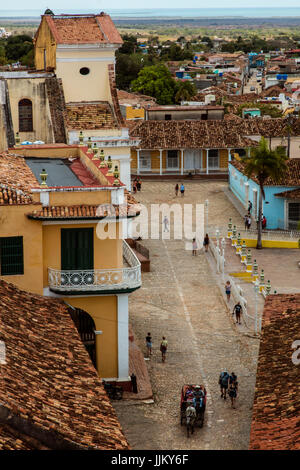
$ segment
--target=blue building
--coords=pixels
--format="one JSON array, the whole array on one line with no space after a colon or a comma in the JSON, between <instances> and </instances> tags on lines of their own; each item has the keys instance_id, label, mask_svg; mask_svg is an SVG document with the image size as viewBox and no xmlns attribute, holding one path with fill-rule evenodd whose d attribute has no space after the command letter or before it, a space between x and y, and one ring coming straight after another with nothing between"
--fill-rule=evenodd
<instances>
[{"instance_id":1,"label":"blue building","mask_svg":"<svg viewBox=\"0 0 300 470\"><path fill-rule=\"evenodd\" d=\"M270 181L264 186L265 194L265 199L263 199L263 214L267 220L267 229L280 229L293 230L300 229L300 159L290 159L288 162L288 169L286 175L279 184L275 184ZM233 193L245 207L246 214L248 206L248 201L252 201L252 215L255 220L258 216L258 206L260 190L258 182L254 179L248 179L243 172L243 165L240 161L232 159L229 163L229 185L230 189Z\"/></svg>"}]
</instances>

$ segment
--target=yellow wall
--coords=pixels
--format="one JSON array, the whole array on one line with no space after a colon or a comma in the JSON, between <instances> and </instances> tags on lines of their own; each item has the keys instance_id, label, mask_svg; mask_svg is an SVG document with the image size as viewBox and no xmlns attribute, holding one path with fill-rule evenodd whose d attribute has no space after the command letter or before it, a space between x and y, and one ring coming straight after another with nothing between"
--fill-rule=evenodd
<instances>
[{"instance_id":1,"label":"yellow wall","mask_svg":"<svg viewBox=\"0 0 300 470\"><path fill-rule=\"evenodd\" d=\"M109 378L118 377L118 326L117 303L117 296L87 297L68 297L63 300L76 308L80 308L90 314L94 321L97 330L103 331L102 335L96 335L96 357L97 369L100 377Z\"/></svg>"},{"instance_id":2,"label":"yellow wall","mask_svg":"<svg viewBox=\"0 0 300 470\"><path fill-rule=\"evenodd\" d=\"M51 32L45 19L46 18L42 18L42 19L35 42L35 66L36 70L45 70L44 57L44 50L46 50L46 68L49 67L55 68L56 64L56 44Z\"/></svg>"},{"instance_id":3,"label":"yellow wall","mask_svg":"<svg viewBox=\"0 0 300 470\"><path fill-rule=\"evenodd\" d=\"M48 268L61 269L61 229L64 228L70 229L74 228L94 228L94 269L106 269L123 267L122 246L122 240L114 239L101 240L97 236L96 229L97 223L83 224L65 224L49 225L43 225L43 283L44 287L48 286ZM117 235L118 237L119 224L117 222Z\"/></svg>"},{"instance_id":4,"label":"yellow wall","mask_svg":"<svg viewBox=\"0 0 300 470\"><path fill-rule=\"evenodd\" d=\"M33 132L20 132L20 137L21 141L26 140L32 141L41 140L45 142L54 142L54 138L48 101L46 94L45 79L41 78L32 78L24 79L7 79L10 101L11 110L14 132L19 132L19 121L18 104L21 99L28 99L32 101L33 123Z\"/></svg>"},{"instance_id":5,"label":"yellow wall","mask_svg":"<svg viewBox=\"0 0 300 470\"><path fill-rule=\"evenodd\" d=\"M151 167L154 172L159 172L160 166L160 160L159 156L160 154L159 150L151 150ZM228 149L219 149L220 164L220 168L228 168ZM136 170L137 166L137 152L135 149L131 149L131 168ZM162 151L162 169L166 169L167 163L167 150ZM202 167L206 169L206 150L202 150ZM178 153L179 159L179 172L181 167L181 152L179 149Z\"/></svg>"},{"instance_id":6,"label":"yellow wall","mask_svg":"<svg viewBox=\"0 0 300 470\"><path fill-rule=\"evenodd\" d=\"M3 106L0 105L0 152L1 152L7 149L7 139L6 132L5 119L4 110Z\"/></svg>"},{"instance_id":7,"label":"yellow wall","mask_svg":"<svg viewBox=\"0 0 300 470\"><path fill-rule=\"evenodd\" d=\"M82 50L78 49L61 50L57 47L56 54L56 73L57 77L62 79L66 103L70 102L91 101L108 101L112 104L112 99L110 91L108 65L114 63L114 50L103 50L99 49L95 51ZM82 75L78 72L82 67L86 67L90 69L89 75Z\"/></svg>"},{"instance_id":8,"label":"yellow wall","mask_svg":"<svg viewBox=\"0 0 300 470\"><path fill-rule=\"evenodd\" d=\"M70 146L61 144L57 144L60 146L49 146L45 145L34 146L34 147L29 146L17 147L17 153L26 157L37 157L58 158L79 157L79 153L80 149L78 146Z\"/></svg>"},{"instance_id":9,"label":"yellow wall","mask_svg":"<svg viewBox=\"0 0 300 470\"><path fill-rule=\"evenodd\" d=\"M43 263L42 238L42 227L41 222L29 220L25 215L40 207L36 205L20 205L18 206L0 206L0 237L23 236L24 268L24 275L18 275L0 276L5 280L16 285L20 288L30 292L41 294L43 293L43 281L42 277Z\"/></svg>"},{"instance_id":10,"label":"yellow wall","mask_svg":"<svg viewBox=\"0 0 300 470\"><path fill-rule=\"evenodd\" d=\"M296 241L287 241L281 240L283 241L277 240L263 240L262 242L262 246L266 248L281 248L294 249L298 248L298 242ZM257 244L257 240L255 239L246 239L245 242L247 247L255 248Z\"/></svg>"},{"instance_id":11,"label":"yellow wall","mask_svg":"<svg viewBox=\"0 0 300 470\"><path fill-rule=\"evenodd\" d=\"M50 206L55 205L63 206L74 205L88 205L111 204L111 193L109 190L105 191L87 191L53 192L49 192L50 200Z\"/></svg>"},{"instance_id":12,"label":"yellow wall","mask_svg":"<svg viewBox=\"0 0 300 470\"><path fill-rule=\"evenodd\" d=\"M127 120L140 118L144 119L145 117L145 112L144 108L138 108L130 106L126 106L126 118Z\"/></svg>"}]
</instances>

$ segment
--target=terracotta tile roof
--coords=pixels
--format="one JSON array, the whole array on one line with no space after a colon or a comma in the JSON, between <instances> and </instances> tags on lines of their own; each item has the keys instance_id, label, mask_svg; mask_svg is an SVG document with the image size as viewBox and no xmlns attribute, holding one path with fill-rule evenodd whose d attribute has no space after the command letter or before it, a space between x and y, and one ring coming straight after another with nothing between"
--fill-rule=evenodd
<instances>
[{"instance_id":1,"label":"terracotta tile roof","mask_svg":"<svg viewBox=\"0 0 300 470\"><path fill-rule=\"evenodd\" d=\"M66 106L66 122L67 128L77 130L91 130L113 128L119 127L114 117L112 108L108 102L99 102L97 103L68 103Z\"/></svg>"},{"instance_id":2,"label":"terracotta tile roof","mask_svg":"<svg viewBox=\"0 0 300 470\"><path fill-rule=\"evenodd\" d=\"M9 425L15 430L35 438L48 447L59 449L128 449L128 444L122 432L120 424L103 388L99 377L80 338L66 306L62 301L28 293L20 290L15 286L0 280L0 338L6 345L6 363L0 365L0 395L1 425ZM7 431L4 438L8 440Z\"/></svg>"},{"instance_id":3,"label":"terracotta tile roof","mask_svg":"<svg viewBox=\"0 0 300 470\"><path fill-rule=\"evenodd\" d=\"M300 398L299 367L292 362L292 355L295 350L292 347L293 342L299 338L300 324L300 294L281 294L268 296L264 306L262 337L261 337L257 372L250 441L250 450L293 450L300 449Z\"/></svg>"},{"instance_id":4,"label":"terracotta tile roof","mask_svg":"<svg viewBox=\"0 0 300 470\"><path fill-rule=\"evenodd\" d=\"M276 85L270 87L265 90L262 91L262 96L267 97L279 97L279 94L283 93L287 94L285 90ZM288 95L290 95L289 93Z\"/></svg>"},{"instance_id":5,"label":"terracotta tile roof","mask_svg":"<svg viewBox=\"0 0 300 470\"><path fill-rule=\"evenodd\" d=\"M117 90L118 99L120 104L128 104L135 105L139 104L143 107L153 106L156 105L156 101L153 97L137 93L130 93L126 91L122 90Z\"/></svg>"},{"instance_id":6,"label":"terracotta tile roof","mask_svg":"<svg viewBox=\"0 0 300 470\"><path fill-rule=\"evenodd\" d=\"M114 205L110 204L88 205L79 205L57 206L45 206L40 209L27 214L28 218L33 219L45 220L74 219L87 219L98 220L107 217L112 218L116 217L121 218L133 217L139 214L140 209L138 205L127 203L129 204Z\"/></svg>"},{"instance_id":7,"label":"terracotta tile roof","mask_svg":"<svg viewBox=\"0 0 300 470\"><path fill-rule=\"evenodd\" d=\"M300 188L296 189L275 194L275 196L280 197L287 199L300 199ZM300 184L300 179L299 181L299 186Z\"/></svg>"},{"instance_id":8,"label":"terracotta tile roof","mask_svg":"<svg viewBox=\"0 0 300 470\"><path fill-rule=\"evenodd\" d=\"M36 439L33 438L15 429L8 425L0 425L0 450L51 450L50 448L44 445Z\"/></svg>"},{"instance_id":9,"label":"terracotta tile roof","mask_svg":"<svg viewBox=\"0 0 300 470\"><path fill-rule=\"evenodd\" d=\"M245 136L253 136L276 137L282 137L288 135L288 120L285 118L263 119L265 118L255 118L253 119L244 119L239 123L233 124L232 132L238 132ZM294 118L291 122L291 135L296 136L300 136L300 119Z\"/></svg>"},{"instance_id":10,"label":"terracotta tile roof","mask_svg":"<svg viewBox=\"0 0 300 470\"><path fill-rule=\"evenodd\" d=\"M120 127L124 127L124 120L120 109L116 85L115 70L114 64L109 64L108 66L109 78L109 83L112 100L113 106L114 115L117 122Z\"/></svg>"},{"instance_id":11,"label":"terracotta tile roof","mask_svg":"<svg viewBox=\"0 0 300 470\"><path fill-rule=\"evenodd\" d=\"M0 184L5 185L15 190L22 190L25 194L29 191L32 186L39 186L38 182L34 175L26 163L24 157L16 155L11 153L11 154L5 152L5 153L0 154Z\"/></svg>"},{"instance_id":12,"label":"terracotta tile roof","mask_svg":"<svg viewBox=\"0 0 300 470\"><path fill-rule=\"evenodd\" d=\"M109 15L102 13L98 15L43 15L50 29L57 44L85 44L89 43L118 44L122 44L122 39Z\"/></svg>"},{"instance_id":13,"label":"terracotta tile roof","mask_svg":"<svg viewBox=\"0 0 300 470\"><path fill-rule=\"evenodd\" d=\"M23 191L19 189L16 189L6 185L0 184L0 205L14 205L33 204L33 201L31 196Z\"/></svg>"},{"instance_id":14,"label":"terracotta tile roof","mask_svg":"<svg viewBox=\"0 0 300 470\"><path fill-rule=\"evenodd\" d=\"M300 186L300 159L291 159L287 161L287 171L285 175L278 182L274 182L272 179L268 178L265 183L265 186ZM241 161L233 160L230 163L239 171L244 174L244 165ZM258 184L258 180L254 177L250 178Z\"/></svg>"},{"instance_id":15,"label":"terracotta tile roof","mask_svg":"<svg viewBox=\"0 0 300 470\"><path fill-rule=\"evenodd\" d=\"M188 120L184 121L141 121L131 131L132 136L141 138L140 148L145 149L168 149L201 148L242 148L257 145L254 141L244 138L241 133L232 131L232 123L227 121L197 121Z\"/></svg>"}]
</instances>

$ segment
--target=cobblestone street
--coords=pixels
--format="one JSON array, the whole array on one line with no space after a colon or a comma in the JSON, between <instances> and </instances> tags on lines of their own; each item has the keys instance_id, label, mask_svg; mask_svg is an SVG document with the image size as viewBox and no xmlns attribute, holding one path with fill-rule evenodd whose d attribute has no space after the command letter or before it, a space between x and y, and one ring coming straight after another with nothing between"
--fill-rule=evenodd
<instances>
[{"instance_id":1,"label":"cobblestone street","mask_svg":"<svg viewBox=\"0 0 300 470\"><path fill-rule=\"evenodd\" d=\"M135 404L124 401L114 404L127 439L133 449L248 449L258 349L258 340L241 334L237 331L227 310L222 296L217 286L215 276L209 265L207 258L210 254L201 249L197 257L193 257L190 251L185 251L185 240L147 240L142 243L150 250L151 264L151 273L143 273L143 286L130 297L130 320L141 349L145 351L145 337L148 331L153 335L153 355L147 363L154 394L154 404ZM209 198L209 220L225 226L231 216L234 223L240 222L240 217L225 196L222 188L227 183L215 182L187 182L185 196L176 198L173 189L176 182L144 182L141 193L137 193L137 200L147 205L153 203L202 203ZM181 388L184 383L203 383L208 391L208 397L204 427L196 429L194 435L188 439L185 428L180 425L180 398ZM225 368L238 374L239 392L236 409L231 409L229 401L220 399L218 380L221 369ZM169 344L166 363L162 363L159 346L162 335L166 336Z\"/></svg>"}]
</instances>

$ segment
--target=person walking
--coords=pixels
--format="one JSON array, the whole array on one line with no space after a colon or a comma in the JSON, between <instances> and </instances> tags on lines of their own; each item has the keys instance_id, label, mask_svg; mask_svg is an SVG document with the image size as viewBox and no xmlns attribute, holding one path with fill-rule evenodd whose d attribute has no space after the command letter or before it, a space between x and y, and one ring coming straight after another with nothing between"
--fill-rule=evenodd
<instances>
[{"instance_id":1,"label":"person walking","mask_svg":"<svg viewBox=\"0 0 300 470\"><path fill-rule=\"evenodd\" d=\"M250 214L247 218L247 226L248 230L250 230L252 219L251 221L251 217Z\"/></svg>"},{"instance_id":2,"label":"person walking","mask_svg":"<svg viewBox=\"0 0 300 470\"><path fill-rule=\"evenodd\" d=\"M175 195L177 198L178 194L179 188L178 182L175 187Z\"/></svg>"},{"instance_id":3,"label":"person walking","mask_svg":"<svg viewBox=\"0 0 300 470\"><path fill-rule=\"evenodd\" d=\"M197 242L195 238L193 238L192 245L192 255L195 256L197 255L197 251L198 247Z\"/></svg>"},{"instance_id":4,"label":"person walking","mask_svg":"<svg viewBox=\"0 0 300 470\"><path fill-rule=\"evenodd\" d=\"M163 335L162 340L160 346L160 350L162 354L162 362L165 362L167 349L168 345L168 343L165 337Z\"/></svg>"},{"instance_id":5,"label":"person walking","mask_svg":"<svg viewBox=\"0 0 300 470\"><path fill-rule=\"evenodd\" d=\"M208 234L206 233L205 237L204 238L203 245L205 248L205 252L208 252L209 243L210 243Z\"/></svg>"},{"instance_id":6,"label":"person walking","mask_svg":"<svg viewBox=\"0 0 300 470\"><path fill-rule=\"evenodd\" d=\"M138 178L137 183L137 190L140 191L141 191L141 180L142 179Z\"/></svg>"},{"instance_id":7,"label":"person walking","mask_svg":"<svg viewBox=\"0 0 300 470\"><path fill-rule=\"evenodd\" d=\"M221 398L225 398L223 399L226 400L226 395L228 387L229 381L229 377L230 377L226 369L220 374L219 378L219 382L221 394Z\"/></svg>"},{"instance_id":8,"label":"person walking","mask_svg":"<svg viewBox=\"0 0 300 470\"><path fill-rule=\"evenodd\" d=\"M164 232L169 232L169 221L166 215L163 220L164 226Z\"/></svg>"},{"instance_id":9,"label":"person walking","mask_svg":"<svg viewBox=\"0 0 300 470\"><path fill-rule=\"evenodd\" d=\"M248 215L251 215L252 208L252 204L251 201L248 201Z\"/></svg>"},{"instance_id":10,"label":"person walking","mask_svg":"<svg viewBox=\"0 0 300 470\"><path fill-rule=\"evenodd\" d=\"M248 229L248 214L244 216L245 231L246 230Z\"/></svg>"},{"instance_id":11,"label":"person walking","mask_svg":"<svg viewBox=\"0 0 300 470\"><path fill-rule=\"evenodd\" d=\"M152 356L152 339L151 334L152 333L148 332L146 338L146 342L147 352L148 358L151 354Z\"/></svg>"},{"instance_id":12,"label":"person walking","mask_svg":"<svg viewBox=\"0 0 300 470\"><path fill-rule=\"evenodd\" d=\"M137 183L134 179L133 186L133 193L136 194L137 190Z\"/></svg>"},{"instance_id":13,"label":"person walking","mask_svg":"<svg viewBox=\"0 0 300 470\"><path fill-rule=\"evenodd\" d=\"M231 404L232 408L235 408L235 404L237 396L238 388L238 384L237 377L234 372L232 372L229 378L229 386L228 393L231 400Z\"/></svg>"},{"instance_id":14,"label":"person walking","mask_svg":"<svg viewBox=\"0 0 300 470\"><path fill-rule=\"evenodd\" d=\"M183 182L180 187L181 196L183 197L184 196L185 188L183 184Z\"/></svg>"},{"instance_id":15,"label":"person walking","mask_svg":"<svg viewBox=\"0 0 300 470\"><path fill-rule=\"evenodd\" d=\"M242 305L241 307L240 302L238 302L234 307L233 312L233 316L235 313L236 319L236 323L241 324L241 320L240 322L242 311Z\"/></svg>"},{"instance_id":16,"label":"person walking","mask_svg":"<svg viewBox=\"0 0 300 470\"><path fill-rule=\"evenodd\" d=\"M225 285L225 291L227 298L228 303L230 301L231 291L231 285L230 281L227 281Z\"/></svg>"}]
</instances>

